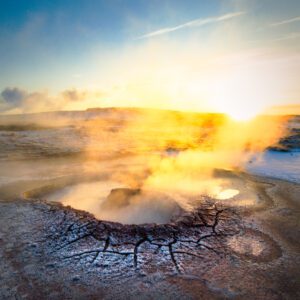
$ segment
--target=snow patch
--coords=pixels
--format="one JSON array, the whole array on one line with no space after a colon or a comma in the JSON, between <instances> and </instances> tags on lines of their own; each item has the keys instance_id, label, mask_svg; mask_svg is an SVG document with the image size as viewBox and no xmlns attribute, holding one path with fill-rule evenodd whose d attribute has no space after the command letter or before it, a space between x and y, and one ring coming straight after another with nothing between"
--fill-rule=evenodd
<instances>
[{"instance_id":1,"label":"snow patch","mask_svg":"<svg viewBox=\"0 0 300 300\"><path fill-rule=\"evenodd\" d=\"M257 154L252 157L246 166L246 170L251 174L265 176L285 180L297 183L300 183L300 152L284 152L268 151L261 154Z\"/></svg>"}]
</instances>

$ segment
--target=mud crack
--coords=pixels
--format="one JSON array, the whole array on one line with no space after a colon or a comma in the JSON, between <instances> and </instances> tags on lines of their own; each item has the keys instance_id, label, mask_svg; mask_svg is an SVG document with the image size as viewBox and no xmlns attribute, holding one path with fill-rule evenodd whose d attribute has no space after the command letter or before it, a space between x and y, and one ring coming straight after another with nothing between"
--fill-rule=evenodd
<instances>
[{"instance_id":1,"label":"mud crack","mask_svg":"<svg viewBox=\"0 0 300 300\"><path fill-rule=\"evenodd\" d=\"M67 264L77 262L89 267L108 268L112 266L134 270L150 269L154 266L178 273L183 273L188 261L208 257L226 255L226 237L236 235L240 230L239 219L232 209L219 207L211 201L207 201L194 211L182 216L174 222L160 225L154 224L132 225L124 225L117 223L96 220L93 216L87 213L63 207L59 205L49 204L51 206L50 213L54 214L56 222L48 227L47 241L51 250L49 254Z\"/></svg>"}]
</instances>

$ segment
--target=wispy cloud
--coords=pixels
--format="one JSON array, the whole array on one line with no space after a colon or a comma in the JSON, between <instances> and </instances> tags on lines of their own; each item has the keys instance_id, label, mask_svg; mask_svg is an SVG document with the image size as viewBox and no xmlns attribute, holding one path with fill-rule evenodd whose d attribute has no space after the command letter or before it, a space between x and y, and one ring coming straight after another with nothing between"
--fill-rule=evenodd
<instances>
[{"instance_id":1,"label":"wispy cloud","mask_svg":"<svg viewBox=\"0 0 300 300\"><path fill-rule=\"evenodd\" d=\"M276 39L270 40L272 42L286 40L295 39L300 38L300 32L293 32L291 33L290 33L282 37L280 37Z\"/></svg>"},{"instance_id":2,"label":"wispy cloud","mask_svg":"<svg viewBox=\"0 0 300 300\"><path fill-rule=\"evenodd\" d=\"M242 15L246 13L247 12L241 11L238 12L230 13L221 16L202 19L196 19L176 26L163 28L157 30L138 37L138 39L143 39L165 34L179 30L186 28L193 27L200 27L208 24L222 22Z\"/></svg>"},{"instance_id":3,"label":"wispy cloud","mask_svg":"<svg viewBox=\"0 0 300 300\"><path fill-rule=\"evenodd\" d=\"M271 27L279 26L291 23L298 22L300 21L300 16L299 16L297 17L296 17L289 19L278 22L272 23L268 26L272 26Z\"/></svg>"},{"instance_id":4,"label":"wispy cloud","mask_svg":"<svg viewBox=\"0 0 300 300\"><path fill-rule=\"evenodd\" d=\"M281 36L277 38L271 39L257 40L253 40L249 41L249 43L253 43L270 42L275 42L279 41L288 40L296 39L300 38L300 32L291 32L293 33L289 33L285 35Z\"/></svg>"}]
</instances>

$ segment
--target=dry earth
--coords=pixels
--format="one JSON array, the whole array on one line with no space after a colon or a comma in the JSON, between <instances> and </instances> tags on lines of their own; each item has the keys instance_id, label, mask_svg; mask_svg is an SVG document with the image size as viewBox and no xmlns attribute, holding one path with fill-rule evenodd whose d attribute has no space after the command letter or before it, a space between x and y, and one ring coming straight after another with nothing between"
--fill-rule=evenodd
<instances>
[{"instance_id":1,"label":"dry earth","mask_svg":"<svg viewBox=\"0 0 300 300\"><path fill-rule=\"evenodd\" d=\"M124 225L117 223L99 221L90 214L57 204L34 200L14 199L0 201L0 299L211 299L300 299L300 260L299 201L300 189L299 185L281 181L239 174L245 180L245 184L251 184L259 195L259 202L254 206L244 206L236 207L215 202L211 199L203 199L198 209L175 220L169 224Z\"/></svg>"}]
</instances>

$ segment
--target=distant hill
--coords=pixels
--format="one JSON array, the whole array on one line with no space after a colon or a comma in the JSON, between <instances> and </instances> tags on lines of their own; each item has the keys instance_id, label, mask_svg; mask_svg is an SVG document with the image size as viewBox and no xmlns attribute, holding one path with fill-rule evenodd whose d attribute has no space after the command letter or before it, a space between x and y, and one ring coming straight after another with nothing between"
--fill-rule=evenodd
<instances>
[{"instance_id":1,"label":"distant hill","mask_svg":"<svg viewBox=\"0 0 300 300\"><path fill-rule=\"evenodd\" d=\"M216 118L224 118L224 115L215 113L205 113L183 112L178 111L154 109L140 108L120 108L112 107L110 108L90 108L84 111L60 111L48 112L34 113L10 115L0 115L0 126L9 125L19 125L17 124L28 125L37 124L41 126L51 127L52 126L58 126L71 125L77 122L87 121L100 118L100 119L131 120L145 116L156 116L161 119L163 117L170 117L178 119L194 119L201 116L209 119L212 115Z\"/></svg>"},{"instance_id":2,"label":"distant hill","mask_svg":"<svg viewBox=\"0 0 300 300\"><path fill-rule=\"evenodd\" d=\"M270 108L267 112L267 113L279 115L300 115L300 104L294 104L292 105L284 105L274 106Z\"/></svg>"},{"instance_id":3,"label":"distant hill","mask_svg":"<svg viewBox=\"0 0 300 300\"><path fill-rule=\"evenodd\" d=\"M226 115L218 113L190 112L148 108L137 108L115 107L110 107L106 108L90 108L84 111L59 111L10 115L0 115L0 124L1 128L9 128L6 126L10 126L12 130L17 130L20 125L23 127L29 125L28 130L34 130L36 125L39 127L52 127L73 125L82 122L86 122L97 119L115 121L132 121L139 119L147 118L155 122L156 121L160 123L164 120L169 120L171 119L181 121L186 124L198 124L198 120L206 121L221 122L226 119ZM286 106L279 106L271 108L266 114L273 116L279 115L280 117L284 115L300 115L300 105L290 105Z\"/></svg>"}]
</instances>

